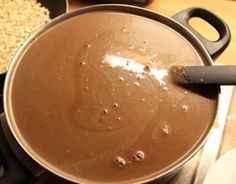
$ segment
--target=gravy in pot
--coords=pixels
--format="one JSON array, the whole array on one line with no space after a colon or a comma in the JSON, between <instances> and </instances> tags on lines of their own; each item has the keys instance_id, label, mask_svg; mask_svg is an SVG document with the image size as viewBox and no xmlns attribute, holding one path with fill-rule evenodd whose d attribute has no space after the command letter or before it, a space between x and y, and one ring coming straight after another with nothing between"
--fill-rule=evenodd
<instances>
[{"instance_id":1,"label":"gravy in pot","mask_svg":"<svg viewBox=\"0 0 236 184\"><path fill-rule=\"evenodd\" d=\"M209 130L215 117L217 100L217 92L183 87L173 83L168 75L168 69L172 64L203 65L203 61L187 40L170 28L153 20L131 14L105 11L82 14L68 19L47 30L33 41L21 57L14 75L11 93L11 102L15 123L19 131L18 135L23 139L23 143L31 153L47 167L55 170L63 175L71 177L80 182L134 182L149 178L167 170L177 164L187 155L198 146Z\"/></svg>"}]
</instances>

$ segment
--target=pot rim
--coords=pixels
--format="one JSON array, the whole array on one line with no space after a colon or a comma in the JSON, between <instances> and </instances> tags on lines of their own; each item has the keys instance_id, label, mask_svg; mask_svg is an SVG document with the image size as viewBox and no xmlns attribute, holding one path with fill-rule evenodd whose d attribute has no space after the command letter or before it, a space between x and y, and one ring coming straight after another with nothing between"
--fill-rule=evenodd
<instances>
[{"instance_id":1,"label":"pot rim","mask_svg":"<svg viewBox=\"0 0 236 184\"><path fill-rule=\"evenodd\" d=\"M18 61L31 43L39 36L47 30L61 22L68 19L79 15L96 11L112 11L126 13L140 16L148 18L161 23L175 30L176 34L182 35L184 39L188 41L201 57L205 65L212 65L212 59L206 49L201 42L197 39L195 35L182 25L174 19L163 15L153 11L142 8L129 5L124 5L110 4L102 5L95 5L87 7L82 8L63 15L59 16L45 25L28 38L21 48L17 52L12 61L8 70L5 81L3 94L4 110L6 117L7 123L11 131L18 143L29 156L44 168L53 173L69 181L75 182L92 183L106 183L106 182L94 182L76 177L56 168L51 164L43 158L36 153L31 148L26 142L18 129L16 125L12 110L11 101L11 95L12 85L14 77L15 72L18 67L19 63ZM138 183L149 182L166 176L179 168L197 153L206 141L214 121L209 125L209 126L202 137L200 137L197 143L183 156L167 167L166 168L155 173L144 177L127 181L119 182L117 183ZM218 103L216 108L218 109ZM107 182L108 184L113 182ZM216 118L217 111L215 115Z\"/></svg>"}]
</instances>

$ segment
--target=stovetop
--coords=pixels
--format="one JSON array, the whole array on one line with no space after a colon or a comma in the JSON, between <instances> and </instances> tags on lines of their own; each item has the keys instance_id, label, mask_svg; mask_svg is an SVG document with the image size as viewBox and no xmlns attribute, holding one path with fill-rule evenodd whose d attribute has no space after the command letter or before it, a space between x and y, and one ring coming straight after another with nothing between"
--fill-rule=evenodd
<instances>
[{"instance_id":1,"label":"stovetop","mask_svg":"<svg viewBox=\"0 0 236 184\"><path fill-rule=\"evenodd\" d=\"M62 184L71 183L57 177L51 173L47 171L42 168L28 156L24 152L20 147L14 148L14 153L9 145L12 145L11 141L6 140L6 121L4 121L3 107L2 102L2 92L3 86L4 76L0 76L0 110L1 114L0 135L0 184L16 184L20 183L37 184L48 184L53 183ZM224 128L228 113L233 92L234 88L231 86L225 86L221 88L221 92L219 100L219 105L217 114L214 126L211 131L208 139L204 147L190 160L183 166L183 168L167 183L172 184L202 184L207 172L217 159L221 145Z\"/></svg>"}]
</instances>

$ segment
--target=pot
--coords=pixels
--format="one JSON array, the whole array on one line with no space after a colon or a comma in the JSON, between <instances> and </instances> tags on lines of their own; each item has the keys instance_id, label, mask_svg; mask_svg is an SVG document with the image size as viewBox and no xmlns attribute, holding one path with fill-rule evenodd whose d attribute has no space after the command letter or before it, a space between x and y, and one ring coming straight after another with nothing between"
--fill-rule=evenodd
<instances>
[{"instance_id":1,"label":"pot","mask_svg":"<svg viewBox=\"0 0 236 184\"><path fill-rule=\"evenodd\" d=\"M220 55L227 46L230 40L230 32L224 21L214 14L204 9L198 8L190 8L179 13L171 18L140 8L123 5L99 5L80 9L57 18L45 26L31 37L17 53L8 71L4 88L4 105L6 120L11 131L17 141L27 154L41 166L66 180L78 183L140 183L161 180L166 176L174 173L199 150L205 141L213 123L217 109L217 98L219 86L206 88L189 86L179 86L173 83L168 76L167 70L172 64L197 65L211 65L213 59ZM199 17L205 20L218 31L220 36L218 40L214 42L208 41L188 25L188 20L193 17Z\"/></svg>"}]
</instances>

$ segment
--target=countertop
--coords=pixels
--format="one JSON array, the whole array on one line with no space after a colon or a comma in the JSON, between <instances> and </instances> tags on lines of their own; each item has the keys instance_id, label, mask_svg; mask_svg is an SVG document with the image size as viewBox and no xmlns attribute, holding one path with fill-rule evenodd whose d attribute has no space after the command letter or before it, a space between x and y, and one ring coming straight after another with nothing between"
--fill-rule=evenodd
<instances>
[{"instance_id":1,"label":"countertop","mask_svg":"<svg viewBox=\"0 0 236 184\"><path fill-rule=\"evenodd\" d=\"M221 63L226 64L236 65L236 5L236 1L224 0L197 0L199 1L193 0L153 0L150 4L145 7L152 10L164 15L171 17L173 15L186 8L193 7L202 7L209 10L213 12L222 18L228 25L231 31L231 41L229 45L222 55L218 57L216 61ZM234 93L230 109L227 120L223 139L220 154L222 154L228 151L236 146L236 93ZM215 40L219 37L215 30L203 21L198 19L194 19L190 21L191 25L210 40ZM90 1L74 0L69 0L69 4L70 6L69 10L72 11L75 9L85 6L90 5Z\"/></svg>"}]
</instances>

